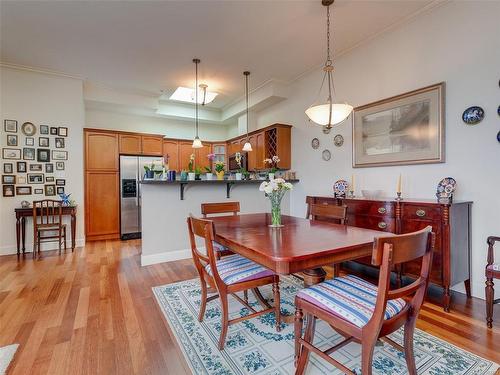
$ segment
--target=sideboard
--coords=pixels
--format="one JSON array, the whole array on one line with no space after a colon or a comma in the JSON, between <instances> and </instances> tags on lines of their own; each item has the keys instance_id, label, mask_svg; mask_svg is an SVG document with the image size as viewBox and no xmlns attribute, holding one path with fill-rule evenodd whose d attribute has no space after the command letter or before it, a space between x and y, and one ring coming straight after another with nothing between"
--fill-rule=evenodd
<instances>
[{"instance_id":1,"label":"sideboard","mask_svg":"<svg viewBox=\"0 0 500 375\"><path fill-rule=\"evenodd\" d=\"M307 196L306 202L311 203L343 205L347 206L347 225L349 225L399 234L407 233L419 230L431 225L435 234L435 244L430 282L443 288L443 309L448 312L451 298L450 287L464 281L467 296L471 297L470 284L471 227L471 201L455 201L451 203L440 203L430 200L405 199L400 201L388 199L341 198L314 196ZM399 284L404 276L415 278L420 270L420 260L406 263L395 268ZM367 265L371 265L371 259L360 259L359 262Z\"/></svg>"}]
</instances>

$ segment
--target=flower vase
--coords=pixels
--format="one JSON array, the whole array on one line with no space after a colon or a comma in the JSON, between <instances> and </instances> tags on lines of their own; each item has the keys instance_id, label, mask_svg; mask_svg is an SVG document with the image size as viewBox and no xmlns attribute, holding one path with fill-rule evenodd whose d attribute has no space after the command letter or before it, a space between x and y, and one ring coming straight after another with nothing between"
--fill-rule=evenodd
<instances>
[{"instance_id":1,"label":"flower vase","mask_svg":"<svg viewBox=\"0 0 500 375\"><path fill-rule=\"evenodd\" d=\"M193 172L189 172L188 175L188 180L190 181L194 181L196 177L196 174Z\"/></svg>"},{"instance_id":2,"label":"flower vase","mask_svg":"<svg viewBox=\"0 0 500 375\"><path fill-rule=\"evenodd\" d=\"M213 173L206 173L206 180L212 180L213 178Z\"/></svg>"},{"instance_id":3,"label":"flower vase","mask_svg":"<svg viewBox=\"0 0 500 375\"><path fill-rule=\"evenodd\" d=\"M270 227L277 228L284 227L281 223L281 197L270 197L271 203L271 223Z\"/></svg>"},{"instance_id":4,"label":"flower vase","mask_svg":"<svg viewBox=\"0 0 500 375\"><path fill-rule=\"evenodd\" d=\"M235 174L235 179L239 181L242 180L242 173L239 173L239 172Z\"/></svg>"},{"instance_id":5,"label":"flower vase","mask_svg":"<svg viewBox=\"0 0 500 375\"><path fill-rule=\"evenodd\" d=\"M274 179L275 178L275 174L273 173L268 173L268 177L270 181Z\"/></svg>"},{"instance_id":6,"label":"flower vase","mask_svg":"<svg viewBox=\"0 0 500 375\"><path fill-rule=\"evenodd\" d=\"M224 180L225 171L216 171L217 180Z\"/></svg>"}]
</instances>

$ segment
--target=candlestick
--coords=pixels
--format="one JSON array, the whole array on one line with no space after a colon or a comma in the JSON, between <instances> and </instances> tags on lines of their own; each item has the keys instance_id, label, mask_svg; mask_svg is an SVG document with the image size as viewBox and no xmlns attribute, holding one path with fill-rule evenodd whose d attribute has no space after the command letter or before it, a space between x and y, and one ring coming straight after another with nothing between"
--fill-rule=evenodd
<instances>
[{"instance_id":1,"label":"candlestick","mask_svg":"<svg viewBox=\"0 0 500 375\"><path fill-rule=\"evenodd\" d=\"M397 197L395 199L396 201L400 201L404 199L401 197L401 192L397 192Z\"/></svg>"},{"instance_id":2,"label":"candlestick","mask_svg":"<svg viewBox=\"0 0 500 375\"><path fill-rule=\"evenodd\" d=\"M397 193L401 193L402 191L401 186L402 188L402 175L400 174L398 178L396 190Z\"/></svg>"},{"instance_id":3,"label":"candlestick","mask_svg":"<svg viewBox=\"0 0 500 375\"><path fill-rule=\"evenodd\" d=\"M356 176L352 175L351 180L351 191L355 191L355 177Z\"/></svg>"}]
</instances>

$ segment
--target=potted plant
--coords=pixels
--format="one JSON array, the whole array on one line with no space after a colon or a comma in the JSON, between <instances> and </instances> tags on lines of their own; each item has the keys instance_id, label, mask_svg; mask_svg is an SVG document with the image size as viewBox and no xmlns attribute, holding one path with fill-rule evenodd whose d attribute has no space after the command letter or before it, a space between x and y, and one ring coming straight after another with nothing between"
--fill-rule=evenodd
<instances>
[{"instance_id":1,"label":"potted plant","mask_svg":"<svg viewBox=\"0 0 500 375\"><path fill-rule=\"evenodd\" d=\"M149 166L145 165L144 167L145 173L145 178L148 179L154 179L154 173L155 173L154 169L155 167L154 162Z\"/></svg>"},{"instance_id":2,"label":"potted plant","mask_svg":"<svg viewBox=\"0 0 500 375\"><path fill-rule=\"evenodd\" d=\"M244 168L242 168L242 163L241 165L242 159L241 153L237 152L235 155L235 160L238 165L239 169L237 173L236 171L235 178L237 180L242 180L243 172Z\"/></svg>"},{"instance_id":3,"label":"potted plant","mask_svg":"<svg viewBox=\"0 0 500 375\"><path fill-rule=\"evenodd\" d=\"M215 154L211 153L207 155L208 161L209 159L210 167L205 167L206 175L206 180L211 180L213 179L213 175L211 166L213 161L215 157Z\"/></svg>"},{"instance_id":4,"label":"potted plant","mask_svg":"<svg viewBox=\"0 0 500 375\"><path fill-rule=\"evenodd\" d=\"M266 197L270 199L271 203L271 227L281 227L281 203L282 199L286 192L293 189L292 184L287 182L281 178L277 178L269 181L265 181L260 184L259 190L264 192Z\"/></svg>"},{"instance_id":5,"label":"potted plant","mask_svg":"<svg viewBox=\"0 0 500 375\"><path fill-rule=\"evenodd\" d=\"M196 174L194 168L195 155L191 153L190 158L188 165L188 180L195 180L196 178Z\"/></svg>"},{"instance_id":6,"label":"potted plant","mask_svg":"<svg viewBox=\"0 0 500 375\"><path fill-rule=\"evenodd\" d=\"M201 167L197 167L199 166L195 167L195 180L201 180L201 175L202 171Z\"/></svg>"},{"instance_id":7,"label":"potted plant","mask_svg":"<svg viewBox=\"0 0 500 375\"><path fill-rule=\"evenodd\" d=\"M217 161L215 164L215 171L217 176L217 180L224 180L225 166L224 162L220 161Z\"/></svg>"},{"instance_id":8,"label":"potted plant","mask_svg":"<svg viewBox=\"0 0 500 375\"><path fill-rule=\"evenodd\" d=\"M280 161L279 157L276 155L275 155L270 158L264 159L264 163L270 165L270 168L268 174L269 180L273 180L275 178L275 174L278 170L278 164Z\"/></svg>"}]
</instances>

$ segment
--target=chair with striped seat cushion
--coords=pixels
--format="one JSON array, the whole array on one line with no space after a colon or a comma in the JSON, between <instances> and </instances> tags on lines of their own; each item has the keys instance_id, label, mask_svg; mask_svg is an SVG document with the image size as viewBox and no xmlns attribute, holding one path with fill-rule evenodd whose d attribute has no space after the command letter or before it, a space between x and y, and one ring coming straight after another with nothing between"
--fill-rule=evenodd
<instances>
[{"instance_id":1,"label":"chair with striped seat cushion","mask_svg":"<svg viewBox=\"0 0 500 375\"><path fill-rule=\"evenodd\" d=\"M495 263L490 265L489 266L488 264L487 269L492 271L496 271L500 272L500 263Z\"/></svg>"},{"instance_id":2,"label":"chair with striped seat cushion","mask_svg":"<svg viewBox=\"0 0 500 375\"><path fill-rule=\"evenodd\" d=\"M216 262L216 266L220 277L225 284L228 285L274 275L272 271L250 260L239 255L238 254L227 256ZM207 264L205 268L208 274L213 277L213 273L211 269L211 265Z\"/></svg>"},{"instance_id":3,"label":"chair with striped seat cushion","mask_svg":"<svg viewBox=\"0 0 500 375\"><path fill-rule=\"evenodd\" d=\"M329 312L354 324L359 327L366 325L372 316L376 304L378 291L376 286L358 277L352 275L348 275L323 282L312 286L299 292L297 296ZM387 307L385 313L385 319L389 319L394 316L402 310L406 304L404 300L400 298L387 301Z\"/></svg>"},{"instance_id":4,"label":"chair with striped seat cushion","mask_svg":"<svg viewBox=\"0 0 500 375\"><path fill-rule=\"evenodd\" d=\"M212 215L228 214L237 215L240 211L240 206L239 202L218 202L214 203L201 203L201 210L203 218L207 218ZM212 242L216 254L217 260L224 256L234 254L229 248L215 241Z\"/></svg>"},{"instance_id":5,"label":"chair with striped seat cushion","mask_svg":"<svg viewBox=\"0 0 500 375\"><path fill-rule=\"evenodd\" d=\"M229 251L229 248L215 241L212 242L213 247L216 252L224 252Z\"/></svg>"},{"instance_id":6,"label":"chair with striped seat cushion","mask_svg":"<svg viewBox=\"0 0 500 375\"><path fill-rule=\"evenodd\" d=\"M486 281L485 295L486 299L486 320L488 329L493 327L493 305L499 303L500 303L500 299L494 299L494 279L500 279L500 263L495 262L494 251L494 246L496 242L500 242L500 237L491 236L487 238L488 247L487 262L485 271Z\"/></svg>"}]
</instances>

